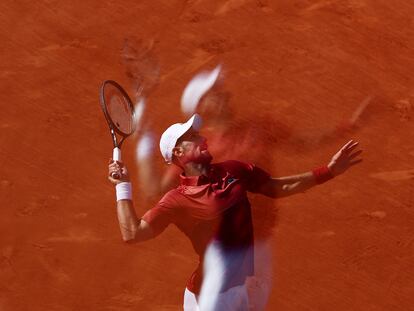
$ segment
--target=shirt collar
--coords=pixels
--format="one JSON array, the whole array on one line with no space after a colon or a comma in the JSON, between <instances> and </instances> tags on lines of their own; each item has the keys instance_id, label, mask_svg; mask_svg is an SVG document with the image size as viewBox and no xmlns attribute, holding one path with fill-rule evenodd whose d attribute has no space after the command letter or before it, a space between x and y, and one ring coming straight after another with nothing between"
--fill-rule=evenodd
<instances>
[{"instance_id":1,"label":"shirt collar","mask_svg":"<svg viewBox=\"0 0 414 311\"><path fill-rule=\"evenodd\" d=\"M216 172L214 165L210 165L208 169L207 170L207 177L206 175L192 176L185 176L183 171L180 175L180 183L181 185L192 186L198 186L210 183L212 178L213 180Z\"/></svg>"},{"instance_id":2,"label":"shirt collar","mask_svg":"<svg viewBox=\"0 0 414 311\"><path fill-rule=\"evenodd\" d=\"M181 185L192 186L198 186L209 183L209 179L208 177L204 175L196 176L185 176L183 172L180 176Z\"/></svg>"}]
</instances>

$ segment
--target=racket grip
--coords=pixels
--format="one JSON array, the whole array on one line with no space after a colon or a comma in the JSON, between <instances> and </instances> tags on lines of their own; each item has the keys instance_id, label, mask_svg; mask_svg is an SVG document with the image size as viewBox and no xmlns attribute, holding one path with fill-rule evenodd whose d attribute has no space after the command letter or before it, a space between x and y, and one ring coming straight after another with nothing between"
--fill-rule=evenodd
<instances>
[{"instance_id":1,"label":"racket grip","mask_svg":"<svg viewBox=\"0 0 414 311\"><path fill-rule=\"evenodd\" d=\"M113 160L116 161L121 161L121 152L120 148L116 147L113 150ZM111 174L111 177L115 179L120 179L120 174L116 172L115 172Z\"/></svg>"},{"instance_id":2,"label":"racket grip","mask_svg":"<svg viewBox=\"0 0 414 311\"><path fill-rule=\"evenodd\" d=\"M120 148L116 147L113 150L113 160L116 161L122 161L121 158L121 152Z\"/></svg>"}]
</instances>

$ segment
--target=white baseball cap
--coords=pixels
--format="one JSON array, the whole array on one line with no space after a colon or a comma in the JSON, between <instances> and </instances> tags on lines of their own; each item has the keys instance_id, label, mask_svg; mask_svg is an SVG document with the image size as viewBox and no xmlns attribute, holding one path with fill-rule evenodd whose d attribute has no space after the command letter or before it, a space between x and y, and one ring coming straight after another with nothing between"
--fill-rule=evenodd
<instances>
[{"instance_id":1,"label":"white baseball cap","mask_svg":"<svg viewBox=\"0 0 414 311\"><path fill-rule=\"evenodd\" d=\"M172 151L176 144L178 139L188 131L191 127L197 131L201 128L202 123L202 119L200 115L194 114L187 122L183 123L177 123L172 125L168 128L164 132L161 137L160 142L160 150L162 155L167 163L170 164L172 161Z\"/></svg>"}]
</instances>

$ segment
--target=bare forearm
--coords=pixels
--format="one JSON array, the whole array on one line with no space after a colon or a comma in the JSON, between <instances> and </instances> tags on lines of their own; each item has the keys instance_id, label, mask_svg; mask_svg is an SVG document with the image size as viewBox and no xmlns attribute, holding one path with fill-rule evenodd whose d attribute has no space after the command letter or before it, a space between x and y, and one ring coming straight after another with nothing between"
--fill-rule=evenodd
<instances>
[{"instance_id":1,"label":"bare forearm","mask_svg":"<svg viewBox=\"0 0 414 311\"><path fill-rule=\"evenodd\" d=\"M289 184L293 184L299 182L306 182L315 181L313 175L311 171L308 172L299 174L288 176L281 177L277 178L272 178L278 180L280 183L285 185Z\"/></svg>"},{"instance_id":2,"label":"bare forearm","mask_svg":"<svg viewBox=\"0 0 414 311\"><path fill-rule=\"evenodd\" d=\"M357 156L361 154L362 150L355 151L355 149L359 143L351 140L343 146L332 158L328 165L320 167L308 172L301 174L277 178L272 178L267 182L261 186L260 192L265 195L273 198L280 197L284 197L303 192L311 188L316 185L324 183L332 178L344 173L350 167L362 161L362 159L357 159Z\"/></svg>"},{"instance_id":3,"label":"bare forearm","mask_svg":"<svg viewBox=\"0 0 414 311\"><path fill-rule=\"evenodd\" d=\"M278 197L288 196L299 193L304 192L309 189L318 184L317 183L314 176L312 172L307 172L305 173L291 176L276 178L276 183L279 184L279 193Z\"/></svg>"},{"instance_id":4,"label":"bare forearm","mask_svg":"<svg viewBox=\"0 0 414 311\"><path fill-rule=\"evenodd\" d=\"M273 198L280 197L284 197L303 192L318 184L317 183L314 176L312 172L308 172L300 174L277 178L272 178L269 182L264 188L264 194Z\"/></svg>"},{"instance_id":5,"label":"bare forearm","mask_svg":"<svg viewBox=\"0 0 414 311\"><path fill-rule=\"evenodd\" d=\"M140 221L137 216L134 209L133 204L131 200L121 200L117 202L117 213L121 234L124 241L132 240L135 239L136 233L138 230Z\"/></svg>"},{"instance_id":6,"label":"bare forearm","mask_svg":"<svg viewBox=\"0 0 414 311\"><path fill-rule=\"evenodd\" d=\"M117 212L120 229L123 240L130 243L141 242L150 239L154 237L152 229L149 224L142 219L139 219L137 216L131 200L121 200L117 202Z\"/></svg>"}]
</instances>

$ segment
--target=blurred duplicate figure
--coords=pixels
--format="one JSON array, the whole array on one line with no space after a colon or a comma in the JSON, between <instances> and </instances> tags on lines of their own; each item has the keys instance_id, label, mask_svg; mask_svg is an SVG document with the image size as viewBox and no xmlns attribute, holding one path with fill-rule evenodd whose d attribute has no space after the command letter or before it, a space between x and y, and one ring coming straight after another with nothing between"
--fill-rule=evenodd
<instances>
[{"instance_id":1,"label":"blurred duplicate figure","mask_svg":"<svg viewBox=\"0 0 414 311\"><path fill-rule=\"evenodd\" d=\"M116 186L118 219L123 240L129 243L139 242L154 238L160 234L169 224L173 224L189 238L195 251L199 257L199 265L188 280L184 295L184 310L218 311L249 310L249 302L245 282L248 277L254 275L254 266L253 229L250 204L247 196L248 192L259 193L272 198L284 197L303 192L312 187L325 182L342 173L362 160L357 158L363 150L355 150L359 143L352 140L345 144L332 158L328 164L302 174L277 178L253 164L231 160L220 163L212 163L212 155L208 152L207 140L198 133L202 122L200 115L195 114L186 122L171 125L162 135L160 141L160 150L166 162L178 166L182 171L180 185L163 196L156 206L146 212L141 218L137 217L133 206L131 185L125 164L112 160L109 165L108 178ZM213 287L205 282L210 276L208 266L220 267L215 270L214 297L209 297L209 291L204 288ZM213 263L206 263L206 255L213 252ZM120 179L111 178L113 172L120 173ZM202 305L203 296L207 304Z\"/></svg>"}]
</instances>

